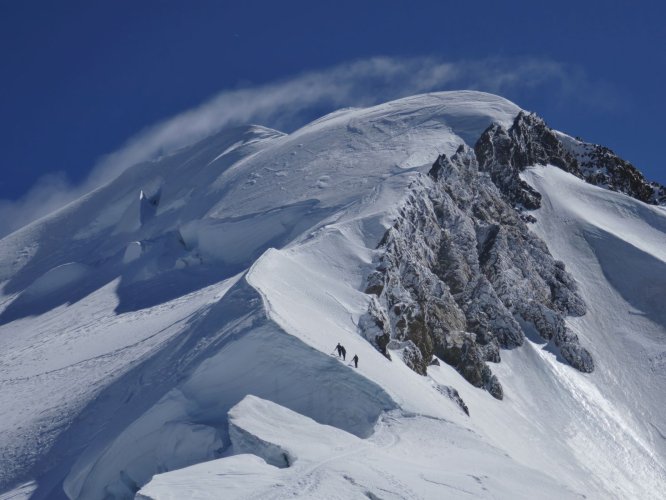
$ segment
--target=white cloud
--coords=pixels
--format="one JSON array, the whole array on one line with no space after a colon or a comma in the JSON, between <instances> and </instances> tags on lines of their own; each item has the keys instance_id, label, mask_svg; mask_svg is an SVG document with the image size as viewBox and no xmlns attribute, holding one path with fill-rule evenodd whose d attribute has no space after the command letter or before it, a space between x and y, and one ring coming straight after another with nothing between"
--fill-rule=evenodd
<instances>
[{"instance_id":1,"label":"white cloud","mask_svg":"<svg viewBox=\"0 0 666 500\"><path fill-rule=\"evenodd\" d=\"M531 59L494 59L460 62L446 62L430 57L406 58L377 57L339 65L328 69L308 72L273 83L240 89L223 91L201 105L148 128L131 139L119 150L102 158L92 170L86 181L76 186L70 185L63 174L50 174L39 180L31 190L18 201L0 200L0 237L57 209L97 187L111 180L132 165L197 141L225 127L243 123L256 123L288 131L315 118L313 112L331 111L340 107L365 106L409 95L431 91L458 88L477 89L512 96L546 86L562 95L569 95L587 83L581 72L556 62Z\"/></svg>"}]
</instances>

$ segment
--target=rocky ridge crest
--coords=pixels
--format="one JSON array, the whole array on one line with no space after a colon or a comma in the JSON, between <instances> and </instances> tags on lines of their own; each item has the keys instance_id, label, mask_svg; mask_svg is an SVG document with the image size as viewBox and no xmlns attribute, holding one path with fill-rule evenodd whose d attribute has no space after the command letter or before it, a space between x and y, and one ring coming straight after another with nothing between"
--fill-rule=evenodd
<instances>
[{"instance_id":1,"label":"rocky ridge crest","mask_svg":"<svg viewBox=\"0 0 666 500\"><path fill-rule=\"evenodd\" d=\"M582 177L588 183L614 191L623 193L646 203L656 205L666 205L666 188L658 183L649 181L644 176L633 164L621 158L610 149L604 146L588 143L560 133L560 140L567 151L577 159Z\"/></svg>"},{"instance_id":2,"label":"rocky ridge crest","mask_svg":"<svg viewBox=\"0 0 666 500\"><path fill-rule=\"evenodd\" d=\"M574 367L583 372L591 372L594 368L592 357L566 325L564 316L585 314L585 307L572 277L566 272L564 264L553 259L544 242L529 230L520 213L507 203L492 180L492 175L481 171L474 151L464 145L450 158L441 155L428 173L415 181L395 223L386 233L380 244L383 253L377 268L369 277L366 292L373 295L368 314L361 321L362 332L385 354L388 346L402 349L405 361L418 373L424 374L434 355L455 368L472 385L485 388L496 398L503 399L503 388L488 364L500 362L502 349L511 349L523 344L526 332L534 331Z\"/></svg>"},{"instance_id":3,"label":"rocky ridge crest","mask_svg":"<svg viewBox=\"0 0 666 500\"><path fill-rule=\"evenodd\" d=\"M519 208L536 209L540 207L541 195L519 177L524 168L535 165L554 165L574 175L581 177L579 165L574 156L568 152L555 133L536 114L529 114L521 111L516 117L512 125L508 130L498 124L494 124L484 131L474 147L480 170L488 172L494 182L512 205Z\"/></svg>"},{"instance_id":4,"label":"rocky ridge crest","mask_svg":"<svg viewBox=\"0 0 666 500\"><path fill-rule=\"evenodd\" d=\"M537 165L551 165L562 169L594 185L626 194L643 202L658 205L666 205L666 188L655 182L648 182L641 172L629 162L619 157L610 149L599 145L587 143L550 129L542 118L533 113L521 111L516 117L511 127L507 129L498 124L493 124L485 130L476 143L474 147L480 170L489 172L493 181L513 206L522 209L536 209L540 207L541 195L521 179L519 174L527 167Z\"/></svg>"},{"instance_id":5,"label":"rocky ridge crest","mask_svg":"<svg viewBox=\"0 0 666 500\"><path fill-rule=\"evenodd\" d=\"M386 233L380 245L383 252L378 266L368 279L367 293L373 295L367 315L361 321L362 332L386 355L388 348L399 349L408 366L424 375L434 356L455 367L471 385L486 388L495 398L502 399L504 390L488 364L501 362L501 349L512 349L523 344L525 336L544 341L563 360L582 372L593 372L594 359L565 324L565 317L585 315L585 305L563 263L553 258L544 242L528 229L527 223L535 221L529 211L540 207L541 195L521 178L521 172L533 165L555 166L597 186L623 193L648 203L666 205L666 187L647 181L635 167L605 147L586 143L552 130L536 114L520 111L509 128L496 124L489 126L480 136L473 149L462 145L452 157L440 156L427 174L414 182L394 224Z\"/></svg>"}]
</instances>

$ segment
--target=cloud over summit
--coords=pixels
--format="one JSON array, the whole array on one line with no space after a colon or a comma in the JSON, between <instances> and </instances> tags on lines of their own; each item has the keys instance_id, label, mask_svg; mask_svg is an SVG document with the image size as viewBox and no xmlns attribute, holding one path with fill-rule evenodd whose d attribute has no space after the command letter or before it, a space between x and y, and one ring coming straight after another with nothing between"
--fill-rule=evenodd
<instances>
[{"instance_id":1,"label":"cloud over summit","mask_svg":"<svg viewBox=\"0 0 666 500\"><path fill-rule=\"evenodd\" d=\"M195 142L228 126L250 123L256 123L289 132L324 113L343 107L363 107L410 95L432 91L459 89L481 90L511 97L545 88L563 98L572 98L591 86L580 71L553 61L532 59L489 59L474 61L449 62L430 57L399 58L377 57L342 64L326 69L306 72L272 83L222 91L202 104L149 127L130 139L119 150L101 158L83 183L72 186L63 173L54 173L43 177L19 200L0 200L0 237L48 214L113 179L129 167Z\"/></svg>"}]
</instances>

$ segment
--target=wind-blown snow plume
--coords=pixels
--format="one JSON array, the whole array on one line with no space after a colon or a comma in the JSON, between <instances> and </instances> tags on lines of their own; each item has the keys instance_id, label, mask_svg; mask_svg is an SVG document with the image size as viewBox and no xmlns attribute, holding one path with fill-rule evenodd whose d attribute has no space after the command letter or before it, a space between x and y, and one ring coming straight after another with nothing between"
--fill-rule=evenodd
<instances>
[{"instance_id":1,"label":"wind-blown snow plume","mask_svg":"<svg viewBox=\"0 0 666 500\"><path fill-rule=\"evenodd\" d=\"M129 167L195 142L225 127L245 123L256 123L290 131L326 112L346 106L365 106L418 93L451 88L467 88L513 96L539 89L548 88L549 94L581 99L600 94L597 87L594 93L584 91L592 87L581 70L551 60L494 58L475 61L448 62L432 57L399 58L374 57L302 74L276 82L233 90L225 90L202 104L148 128L131 138L117 151L101 158L85 181L77 185L71 185L63 174L51 174L40 179L30 191L17 201L0 200L0 237L56 210L114 178Z\"/></svg>"}]
</instances>

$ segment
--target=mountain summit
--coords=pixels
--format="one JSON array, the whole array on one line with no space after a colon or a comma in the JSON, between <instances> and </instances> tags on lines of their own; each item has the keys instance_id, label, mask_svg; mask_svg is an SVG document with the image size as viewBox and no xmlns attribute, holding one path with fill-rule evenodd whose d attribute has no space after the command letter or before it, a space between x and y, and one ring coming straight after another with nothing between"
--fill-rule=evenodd
<instances>
[{"instance_id":1,"label":"mountain summit","mask_svg":"<svg viewBox=\"0 0 666 500\"><path fill-rule=\"evenodd\" d=\"M666 486L666 395L666 316L661 299L666 291L666 191L605 147L589 144L549 128L543 120L499 96L462 90L414 96L365 109L346 109L327 115L289 134L257 126L230 128L157 160L136 165L112 181L58 211L0 240L0 447L0 498L121 498L439 498L464 495L485 498L658 498ZM346 347L346 357L338 356L337 343Z\"/></svg>"}]
</instances>

